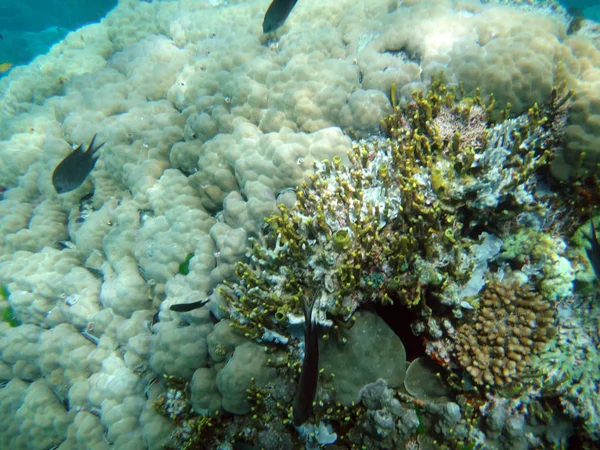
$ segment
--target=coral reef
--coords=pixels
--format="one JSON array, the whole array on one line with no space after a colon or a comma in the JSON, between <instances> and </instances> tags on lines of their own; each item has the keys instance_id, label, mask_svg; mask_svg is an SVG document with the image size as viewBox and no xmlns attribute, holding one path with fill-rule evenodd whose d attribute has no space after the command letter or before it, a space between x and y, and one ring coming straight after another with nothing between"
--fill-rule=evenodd
<instances>
[{"instance_id":1,"label":"coral reef","mask_svg":"<svg viewBox=\"0 0 600 450\"><path fill-rule=\"evenodd\" d=\"M298 319L301 293L307 292L315 296L318 308L346 322L358 305L372 303L391 304L397 301L408 307L429 311L424 299L431 295L452 308L453 317L462 317L465 309L473 309L466 299L482 289L488 262L500 251L501 240L488 234L480 235L481 243L469 237L468 230L496 222L499 227L526 211L542 218L547 210L546 199L536 197L533 173L547 163L550 150L559 138L558 129L540 119L542 112L536 109L516 119L509 119L497 125L480 125L493 103L484 108L479 97L460 99L460 93L446 88L439 78L434 78L427 95L415 92L414 101L381 122L391 137L387 140L376 138L358 142L349 154L349 168L340 157L317 164L317 173L296 191L297 204L293 209L279 204L280 213L266 220L271 231L254 243L250 260L237 268L240 284L230 284L222 292L228 300L226 307L236 326L250 337L262 339L269 335L285 345L290 336L288 325ZM413 329L425 331L436 340L444 336L443 325L428 316L426 321L415 324ZM460 131L475 109L477 136L463 139ZM548 112L564 107L561 101L546 106Z\"/></svg>"},{"instance_id":2,"label":"coral reef","mask_svg":"<svg viewBox=\"0 0 600 450\"><path fill-rule=\"evenodd\" d=\"M0 82L0 284L11 292L0 304L9 320L0 321L0 448L136 448L315 448L492 447L500 449L571 445L569 435L585 443L595 440L597 371L576 372L575 363L593 350L598 325L577 311L582 291L594 296L598 286L584 243L589 223L570 240L576 229L597 213L600 189L591 176L572 184L549 182L548 173L564 180L595 165L597 38L589 28L569 29L569 17L548 2L469 1L427 0L304 0L280 31L265 37L260 30L265 1L182 0L145 2L124 0L101 22L78 29L28 66L15 67ZM515 372L506 388L475 381L455 351L470 324L491 313L483 302L491 289L508 289L518 280L559 315L547 352L534 355L547 374ZM311 418L300 428L292 426L294 389L304 353L302 300L314 300L322 361ZM73 191L58 195L52 184L52 169L79 144L96 134L105 143L87 180ZM411 372L439 380L429 392L414 386ZM408 359L411 363L406 391L401 387ZM583 325L585 341L568 327ZM556 349L575 357L556 361ZM382 382L372 366L386 368ZM570 118L565 114L570 100L575 102ZM414 364L418 356L432 364Z\"/></svg>"},{"instance_id":3,"label":"coral reef","mask_svg":"<svg viewBox=\"0 0 600 450\"><path fill-rule=\"evenodd\" d=\"M357 141L347 157L316 163L316 174L297 189L295 206L278 205L279 214L267 218L263 232L254 239L248 262L237 264L238 281L226 282L219 292L221 308L229 315L233 327L246 337L263 343L272 355L267 363L277 368L277 376L248 398L251 413L259 411L265 423L244 437L244 441L260 445L259 435L273 416L289 424L289 410L262 400L273 396L290 399L294 386L285 382L295 376L303 350L299 339L303 296L313 296L323 336L320 353L323 359L313 421L304 426L316 431L328 426L338 445L357 445L369 448L391 448L399 442L410 443L425 422L434 442L483 443L488 438L475 425L488 404L470 393L461 398L479 405L475 407L450 401L437 405L437 398L418 399L395 392L393 382L367 373L353 355L377 354L384 346L368 337L355 342L354 334L364 335L362 307L375 304L388 308L392 305L414 311L413 331L424 336L427 354L444 365L465 370L470 380L489 392L527 389L536 354L540 354L553 334L553 303L565 295L548 298L530 290L533 283L543 287L553 260L544 260L538 274L510 270L502 283L495 261L521 265L543 252L541 243L518 244L507 235L504 240L488 233L472 236L474 230L509 228L528 216L527 224L542 219L549 209L548 197L535 189L535 173L548 165L550 151L560 139L560 128L553 122L565 107L558 95L521 117L494 124L488 119L495 103L484 104L480 97L468 98L435 78L426 94L415 92L411 103L399 108L381 123L389 137ZM512 442L524 439L525 418L515 413ZM351 379L336 361L341 358L353 371ZM371 390L384 393L386 400L371 401ZM510 278L528 281L520 287ZM313 438L305 437L307 446L315 445ZM390 369L403 378L404 369ZM539 441L523 441L526 448ZM454 393L442 388L440 396Z\"/></svg>"}]
</instances>

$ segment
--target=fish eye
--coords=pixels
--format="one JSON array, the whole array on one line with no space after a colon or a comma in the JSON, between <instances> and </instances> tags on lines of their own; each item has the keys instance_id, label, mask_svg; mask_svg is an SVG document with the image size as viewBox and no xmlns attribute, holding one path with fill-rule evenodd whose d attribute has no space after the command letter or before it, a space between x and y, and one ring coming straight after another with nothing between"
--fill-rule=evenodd
<instances>
[{"instance_id":1,"label":"fish eye","mask_svg":"<svg viewBox=\"0 0 600 450\"><path fill-rule=\"evenodd\" d=\"M78 295L74 294L67 296L65 300L65 304L68 306L72 306L77 303L78 299Z\"/></svg>"}]
</instances>

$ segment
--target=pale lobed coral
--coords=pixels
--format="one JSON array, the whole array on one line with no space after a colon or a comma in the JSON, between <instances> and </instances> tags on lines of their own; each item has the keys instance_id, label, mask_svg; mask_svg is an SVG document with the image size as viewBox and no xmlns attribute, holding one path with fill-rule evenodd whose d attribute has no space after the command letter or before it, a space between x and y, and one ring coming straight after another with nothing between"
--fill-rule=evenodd
<instances>
[{"instance_id":1,"label":"pale lobed coral","mask_svg":"<svg viewBox=\"0 0 600 450\"><path fill-rule=\"evenodd\" d=\"M16 445L20 448L27 449L34 449L42 447L50 447L58 445L62 442L74 413L67 411L43 379L37 380L30 384L25 383L15 378L6 388L7 406L14 408L4 413L14 417L13 422L17 428L2 434L3 445Z\"/></svg>"},{"instance_id":2,"label":"pale lobed coral","mask_svg":"<svg viewBox=\"0 0 600 450\"><path fill-rule=\"evenodd\" d=\"M574 83L574 91L573 100L566 126L566 148L558 156L552 167L552 172L555 177L562 180L578 177L586 173L595 172L600 161L600 155L597 150L599 143L600 128L598 124L600 116L600 99L598 95L600 83L600 47L584 37L575 36L568 39L570 58L576 58L566 70L578 79Z\"/></svg>"},{"instance_id":3,"label":"pale lobed coral","mask_svg":"<svg viewBox=\"0 0 600 450\"><path fill-rule=\"evenodd\" d=\"M216 379L217 372L214 368L202 367L195 371L190 382L190 402L192 407L196 413L206 415L213 414L222 408L222 396L219 391Z\"/></svg>"}]
</instances>

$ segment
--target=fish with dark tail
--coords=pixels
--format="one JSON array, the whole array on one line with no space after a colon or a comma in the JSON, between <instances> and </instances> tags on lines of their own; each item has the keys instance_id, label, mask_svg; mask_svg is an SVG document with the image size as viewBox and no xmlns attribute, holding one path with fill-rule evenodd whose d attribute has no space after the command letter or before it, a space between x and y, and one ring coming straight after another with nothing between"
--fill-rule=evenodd
<instances>
[{"instance_id":1,"label":"fish with dark tail","mask_svg":"<svg viewBox=\"0 0 600 450\"><path fill-rule=\"evenodd\" d=\"M305 320L304 337L305 335L304 350L304 356L300 378L297 388L293 409L293 420L295 425L299 426L306 422L311 415L313 402L316 395L318 380L318 361L319 357L318 336L318 326L313 315L314 306L316 302L316 298L309 299L304 294L303 298L303 309Z\"/></svg>"},{"instance_id":2,"label":"fish with dark tail","mask_svg":"<svg viewBox=\"0 0 600 450\"><path fill-rule=\"evenodd\" d=\"M592 236L588 238L591 248L586 248L586 253L591 264L595 274L598 279L600 279L600 243L598 240L593 220L590 221Z\"/></svg>"},{"instance_id":3,"label":"fish with dark tail","mask_svg":"<svg viewBox=\"0 0 600 450\"><path fill-rule=\"evenodd\" d=\"M263 22L263 33L266 34L277 30L283 25L297 2L297 0L273 0L266 12Z\"/></svg>"},{"instance_id":4,"label":"fish with dark tail","mask_svg":"<svg viewBox=\"0 0 600 450\"><path fill-rule=\"evenodd\" d=\"M196 309L198 309L205 305L210 300L206 299L190 303L185 303L175 304L171 305L169 309L172 311L179 312L187 312L192 311Z\"/></svg>"},{"instance_id":5,"label":"fish with dark tail","mask_svg":"<svg viewBox=\"0 0 600 450\"><path fill-rule=\"evenodd\" d=\"M61 161L55 169L52 175L52 182L54 187L58 194L62 194L74 190L83 183L94 167L97 159L95 156L96 152L104 145L104 143L94 148L94 142L97 135L94 135L86 151L83 151L81 144L71 153Z\"/></svg>"}]
</instances>

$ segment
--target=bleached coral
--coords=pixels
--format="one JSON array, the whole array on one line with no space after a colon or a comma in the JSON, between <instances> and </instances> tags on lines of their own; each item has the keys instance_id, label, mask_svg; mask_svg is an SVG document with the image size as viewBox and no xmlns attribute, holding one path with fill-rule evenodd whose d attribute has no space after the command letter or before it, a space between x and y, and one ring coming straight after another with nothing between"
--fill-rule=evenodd
<instances>
[{"instance_id":1,"label":"bleached coral","mask_svg":"<svg viewBox=\"0 0 600 450\"><path fill-rule=\"evenodd\" d=\"M46 246L40 253L16 252L17 257L12 261L4 263L0 269L0 277L11 282L7 284L11 293L11 306L22 322L51 326L67 321L83 328L91 315L100 309L98 298L101 282L83 267L75 250L66 250L60 251Z\"/></svg>"},{"instance_id":2,"label":"bleached coral","mask_svg":"<svg viewBox=\"0 0 600 450\"><path fill-rule=\"evenodd\" d=\"M583 37L573 37L568 40L572 54L577 58L576 63L572 65L573 75L578 77L574 90L573 101L566 126L566 146L553 165L553 175L562 180L581 176L586 172L595 170L600 159L600 155L597 150L600 141L598 137L600 130L598 123L600 115L600 96L598 95L600 83L600 49L589 40Z\"/></svg>"}]
</instances>

